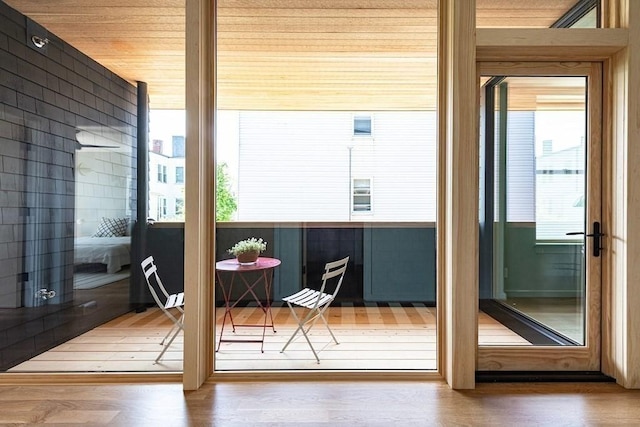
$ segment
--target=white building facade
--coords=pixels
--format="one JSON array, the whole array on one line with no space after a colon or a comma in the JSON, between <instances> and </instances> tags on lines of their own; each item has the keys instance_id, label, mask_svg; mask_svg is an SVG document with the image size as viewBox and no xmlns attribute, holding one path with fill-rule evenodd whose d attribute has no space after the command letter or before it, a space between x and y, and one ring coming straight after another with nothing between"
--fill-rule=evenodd
<instances>
[{"instance_id":1,"label":"white building facade","mask_svg":"<svg viewBox=\"0 0 640 427\"><path fill-rule=\"evenodd\" d=\"M342 112L280 112L238 112L238 120L229 123L239 123L238 141L221 138L219 144L237 144L238 156L237 175L233 176L237 183L238 221L435 221L436 205L436 137L434 112L384 112L364 113Z\"/></svg>"},{"instance_id":2,"label":"white building facade","mask_svg":"<svg viewBox=\"0 0 640 427\"><path fill-rule=\"evenodd\" d=\"M171 145L167 147L164 140L153 140L149 152L149 212L148 217L156 221L184 221L184 193L185 171L184 136L173 136Z\"/></svg>"}]
</instances>

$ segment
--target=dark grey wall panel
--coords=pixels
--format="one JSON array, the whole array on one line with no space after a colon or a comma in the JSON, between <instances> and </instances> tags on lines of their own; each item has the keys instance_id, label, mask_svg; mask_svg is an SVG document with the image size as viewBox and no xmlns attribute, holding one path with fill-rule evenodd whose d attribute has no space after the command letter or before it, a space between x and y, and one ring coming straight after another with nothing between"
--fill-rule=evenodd
<instances>
[{"instance_id":1,"label":"dark grey wall panel","mask_svg":"<svg viewBox=\"0 0 640 427\"><path fill-rule=\"evenodd\" d=\"M73 305L73 295L75 211L75 180L76 132L80 129L91 132L121 135L121 139L132 146L130 175L135 182L135 149L137 130L137 88L0 1L0 308L41 307L46 305L49 316L54 308L62 310ZM60 337L59 333L45 333L56 322L45 322L36 332L17 328L9 335L23 339L12 344L14 350L22 347L26 352L52 344L45 336ZM31 45L29 32L40 32L50 41L41 51ZM35 296L40 288L55 290L56 296L43 302ZM128 206L132 206L130 216L135 217L136 194L132 192ZM9 362L19 357L14 354L0 354L0 361ZM0 336L8 336L5 327L17 326L11 322L5 322L0 328ZM32 320L30 324L40 324L40 320ZM40 335L37 340L31 332Z\"/></svg>"}]
</instances>

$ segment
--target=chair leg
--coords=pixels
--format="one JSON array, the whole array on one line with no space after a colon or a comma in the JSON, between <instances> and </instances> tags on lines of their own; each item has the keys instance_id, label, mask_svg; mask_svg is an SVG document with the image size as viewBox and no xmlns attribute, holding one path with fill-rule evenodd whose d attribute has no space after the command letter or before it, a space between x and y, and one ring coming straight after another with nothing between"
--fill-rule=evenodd
<instances>
[{"instance_id":1,"label":"chair leg","mask_svg":"<svg viewBox=\"0 0 640 427\"><path fill-rule=\"evenodd\" d=\"M163 345L167 339L174 330L176 327L175 323L162 340L160 344Z\"/></svg>"},{"instance_id":2,"label":"chair leg","mask_svg":"<svg viewBox=\"0 0 640 427\"><path fill-rule=\"evenodd\" d=\"M313 323L305 330L304 326L309 320L312 313L311 311L305 316L302 322L289 302L288 304L291 310L293 316L298 324L298 328L295 331L280 352L283 353L288 346L293 340L300 331L301 331L313 353L316 359L318 364L321 362L307 334L313 325Z\"/></svg>"},{"instance_id":3,"label":"chair leg","mask_svg":"<svg viewBox=\"0 0 640 427\"><path fill-rule=\"evenodd\" d=\"M317 361L318 365L320 362L320 360L309 338L308 337L307 333L303 328L302 330L303 336L304 336L315 357Z\"/></svg>"},{"instance_id":4,"label":"chair leg","mask_svg":"<svg viewBox=\"0 0 640 427\"><path fill-rule=\"evenodd\" d=\"M167 350L171 345L178 334L182 329L181 327L177 327L174 333L171 337L169 341L164 345L162 350L160 354L156 358L154 363L158 363L158 362L162 357Z\"/></svg>"},{"instance_id":5,"label":"chair leg","mask_svg":"<svg viewBox=\"0 0 640 427\"><path fill-rule=\"evenodd\" d=\"M176 307L180 314L180 317L176 319L176 318L169 310L164 308L162 309L165 314L171 319L173 323L172 327L167 333L161 342L161 345L165 345L164 344L166 340L174 330L177 325L176 321L182 323L183 321L184 316L184 312L180 307Z\"/></svg>"},{"instance_id":6,"label":"chair leg","mask_svg":"<svg viewBox=\"0 0 640 427\"><path fill-rule=\"evenodd\" d=\"M337 340L332 331L327 321L322 312L321 311L319 318L320 316L330 334L336 344L339 344L338 340Z\"/></svg>"},{"instance_id":7,"label":"chair leg","mask_svg":"<svg viewBox=\"0 0 640 427\"><path fill-rule=\"evenodd\" d=\"M285 350L288 346L293 340L300 330L302 329L303 325L300 321L300 320L298 316L293 308L290 303L287 302L287 303L294 318L298 324L298 327L284 346L281 351L281 353L285 351Z\"/></svg>"},{"instance_id":8,"label":"chair leg","mask_svg":"<svg viewBox=\"0 0 640 427\"><path fill-rule=\"evenodd\" d=\"M161 345L163 345L163 349L156 359L154 363L158 363L158 362L172 343L178 334L183 328L184 313L185 312L181 311L181 316L176 321L174 317L174 323L172 327L169 331L165 336L161 342ZM170 340L167 342L165 342L170 335L172 333Z\"/></svg>"}]
</instances>

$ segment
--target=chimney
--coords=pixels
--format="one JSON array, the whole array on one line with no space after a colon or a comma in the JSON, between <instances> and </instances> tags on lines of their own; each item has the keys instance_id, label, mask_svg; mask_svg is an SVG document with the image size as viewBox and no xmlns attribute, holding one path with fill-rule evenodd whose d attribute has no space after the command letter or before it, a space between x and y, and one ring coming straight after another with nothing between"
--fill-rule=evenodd
<instances>
[{"instance_id":1,"label":"chimney","mask_svg":"<svg viewBox=\"0 0 640 427\"><path fill-rule=\"evenodd\" d=\"M156 139L152 141L152 152L160 154L162 154L163 148L163 140L160 140Z\"/></svg>"}]
</instances>

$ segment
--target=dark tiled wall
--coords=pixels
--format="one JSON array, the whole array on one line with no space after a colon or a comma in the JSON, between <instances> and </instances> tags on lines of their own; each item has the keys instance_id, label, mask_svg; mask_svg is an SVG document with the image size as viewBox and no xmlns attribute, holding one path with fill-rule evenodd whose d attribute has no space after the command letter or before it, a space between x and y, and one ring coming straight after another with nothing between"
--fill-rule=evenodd
<instances>
[{"instance_id":1,"label":"dark tiled wall","mask_svg":"<svg viewBox=\"0 0 640 427\"><path fill-rule=\"evenodd\" d=\"M132 168L135 164L136 131L137 127L136 87L106 69L54 35L43 29L4 3L0 1L0 311L16 307L31 307L41 303L33 298L34 292L43 287L56 290L56 296L48 301L48 306L63 306L71 303L73 296L73 248L74 226L74 158L76 147L76 131L80 129L119 135L122 143L131 147ZM27 33L34 27L51 41L40 51L31 45ZM0 347L12 344L0 324ZM130 204L135 213L135 199Z\"/></svg>"}]
</instances>

